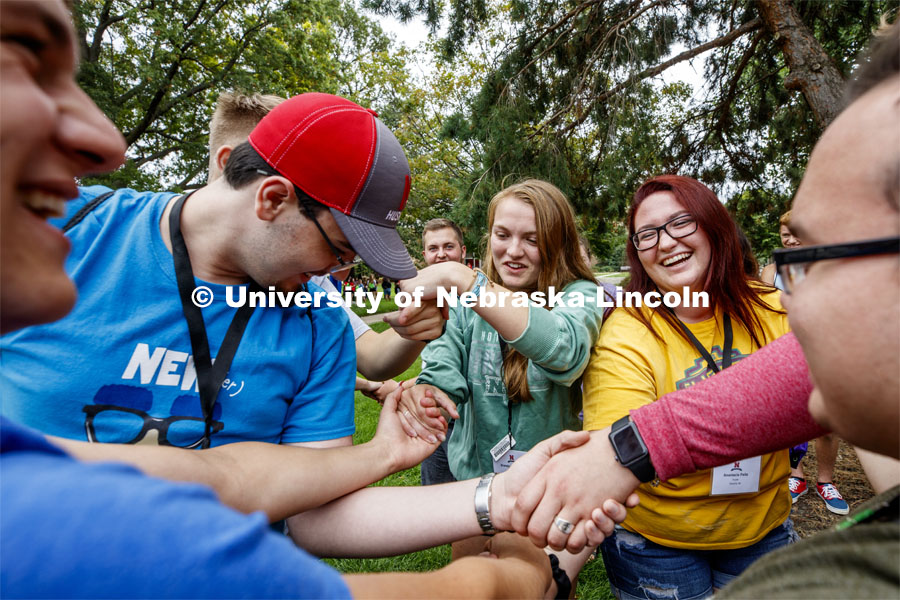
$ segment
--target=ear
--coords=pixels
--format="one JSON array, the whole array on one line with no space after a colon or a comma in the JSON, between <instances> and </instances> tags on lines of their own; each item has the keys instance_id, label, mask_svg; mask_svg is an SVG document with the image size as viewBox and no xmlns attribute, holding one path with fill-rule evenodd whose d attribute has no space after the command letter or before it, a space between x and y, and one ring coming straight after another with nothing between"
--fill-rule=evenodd
<instances>
[{"instance_id":1,"label":"ear","mask_svg":"<svg viewBox=\"0 0 900 600\"><path fill-rule=\"evenodd\" d=\"M466 247L467 246L463 245L461 247L461 258L463 262L464 262L467 255L466 248Z\"/></svg>"},{"instance_id":2,"label":"ear","mask_svg":"<svg viewBox=\"0 0 900 600\"><path fill-rule=\"evenodd\" d=\"M254 203L255 212L258 219L265 221L273 221L280 215L290 210L297 212L297 199L293 184L285 178L280 176L269 176L260 180L257 185Z\"/></svg>"},{"instance_id":3,"label":"ear","mask_svg":"<svg viewBox=\"0 0 900 600\"><path fill-rule=\"evenodd\" d=\"M228 159L234 147L230 145L222 145L216 150L215 155L215 162L220 172L224 172L225 167Z\"/></svg>"}]
</instances>

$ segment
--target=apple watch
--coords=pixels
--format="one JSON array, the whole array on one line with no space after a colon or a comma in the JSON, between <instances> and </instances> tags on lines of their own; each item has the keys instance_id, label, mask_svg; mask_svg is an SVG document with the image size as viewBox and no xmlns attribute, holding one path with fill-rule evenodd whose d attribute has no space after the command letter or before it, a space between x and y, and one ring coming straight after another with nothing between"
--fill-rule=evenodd
<instances>
[{"instance_id":1,"label":"apple watch","mask_svg":"<svg viewBox=\"0 0 900 600\"><path fill-rule=\"evenodd\" d=\"M609 437L610 442L615 452L617 461L632 472L642 483L652 482L656 477L656 473L651 461L647 447L641 437L637 428L627 415L613 423Z\"/></svg>"}]
</instances>

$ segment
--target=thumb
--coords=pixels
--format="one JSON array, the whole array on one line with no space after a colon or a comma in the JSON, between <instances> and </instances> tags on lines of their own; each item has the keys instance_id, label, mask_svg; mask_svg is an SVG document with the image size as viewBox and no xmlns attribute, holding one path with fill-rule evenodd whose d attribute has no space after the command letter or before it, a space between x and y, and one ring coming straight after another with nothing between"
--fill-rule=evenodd
<instances>
[{"instance_id":1,"label":"thumb","mask_svg":"<svg viewBox=\"0 0 900 600\"><path fill-rule=\"evenodd\" d=\"M382 411L387 410L393 412L395 412L399 406L400 392L402 388L398 386L398 388L386 396L383 404Z\"/></svg>"},{"instance_id":2,"label":"thumb","mask_svg":"<svg viewBox=\"0 0 900 600\"><path fill-rule=\"evenodd\" d=\"M566 450L581 446L590 440L590 435L588 431L570 431L566 430L545 441L547 445L547 453L552 456Z\"/></svg>"}]
</instances>

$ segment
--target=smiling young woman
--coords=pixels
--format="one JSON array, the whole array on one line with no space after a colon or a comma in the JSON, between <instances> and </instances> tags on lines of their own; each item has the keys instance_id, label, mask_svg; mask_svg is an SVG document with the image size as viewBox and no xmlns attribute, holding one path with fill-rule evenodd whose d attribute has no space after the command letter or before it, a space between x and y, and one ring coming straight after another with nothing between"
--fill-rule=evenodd
<instances>
[{"instance_id":1,"label":"smiling young woman","mask_svg":"<svg viewBox=\"0 0 900 600\"><path fill-rule=\"evenodd\" d=\"M603 429L633 409L655 401L668 392L692 386L737 362L790 330L776 290L746 276L736 225L714 193L697 180L668 174L649 180L636 191L628 221L630 240L627 251L632 274L628 292L679 291L684 287L708 293L710 307L630 308L615 310L603 329L585 374L585 429ZM757 557L792 540L787 480L789 464L786 450L668 480L660 485L643 484L637 489L641 501L614 536L600 545L611 584L622 598L641 597L646 580L681 598L704 598L734 578Z\"/></svg>"},{"instance_id":2,"label":"smiling young woman","mask_svg":"<svg viewBox=\"0 0 900 600\"><path fill-rule=\"evenodd\" d=\"M549 182L528 179L498 192L489 204L484 273L478 273L459 263L447 262L430 266L413 279L400 282L404 292L421 286L426 299L440 287L449 289L455 286L460 293L472 290L483 299L491 295L498 297L516 292L558 292L563 301L551 310L535 305L497 305L486 302L470 308L458 306L451 309L445 334L423 350L423 368L416 385L405 391L401 410L418 426L433 425L436 418L421 406L426 393L458 418L448 442L448 460L453 476L460 479L504 470L535 444L565 429L580 429L580 379L599 331L603 308L596 304L598 286L581 254L573 209L563 193ZM560 561L570 576L576 574L586 556L561 555ZM581 306L567 300L577 293L585 299ZM468 549L456 544L453 556L465 554Z\"/></svg>"}]
</instances>

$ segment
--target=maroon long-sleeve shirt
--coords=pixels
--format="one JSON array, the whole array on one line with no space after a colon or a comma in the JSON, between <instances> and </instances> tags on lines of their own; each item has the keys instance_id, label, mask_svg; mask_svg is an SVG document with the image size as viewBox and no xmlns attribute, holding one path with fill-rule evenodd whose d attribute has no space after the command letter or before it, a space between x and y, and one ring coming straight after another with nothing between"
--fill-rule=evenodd
<instances>
[{"instance_id":1,"label":"maroon long-sleeve shirt","mask_svg":"<svg viewBox=\"0 0 900 600\"><path fill-rule=\"evenodd\" d=\"M814 421L806 408L812 387L807 364L795 335L791 333L781 337L733 366L695 386L668 394L657 401L630 412L648 448L652 462L660 479L664 480L680 475L792 446L828 433Z\"/></svg>"}]
</instances>

